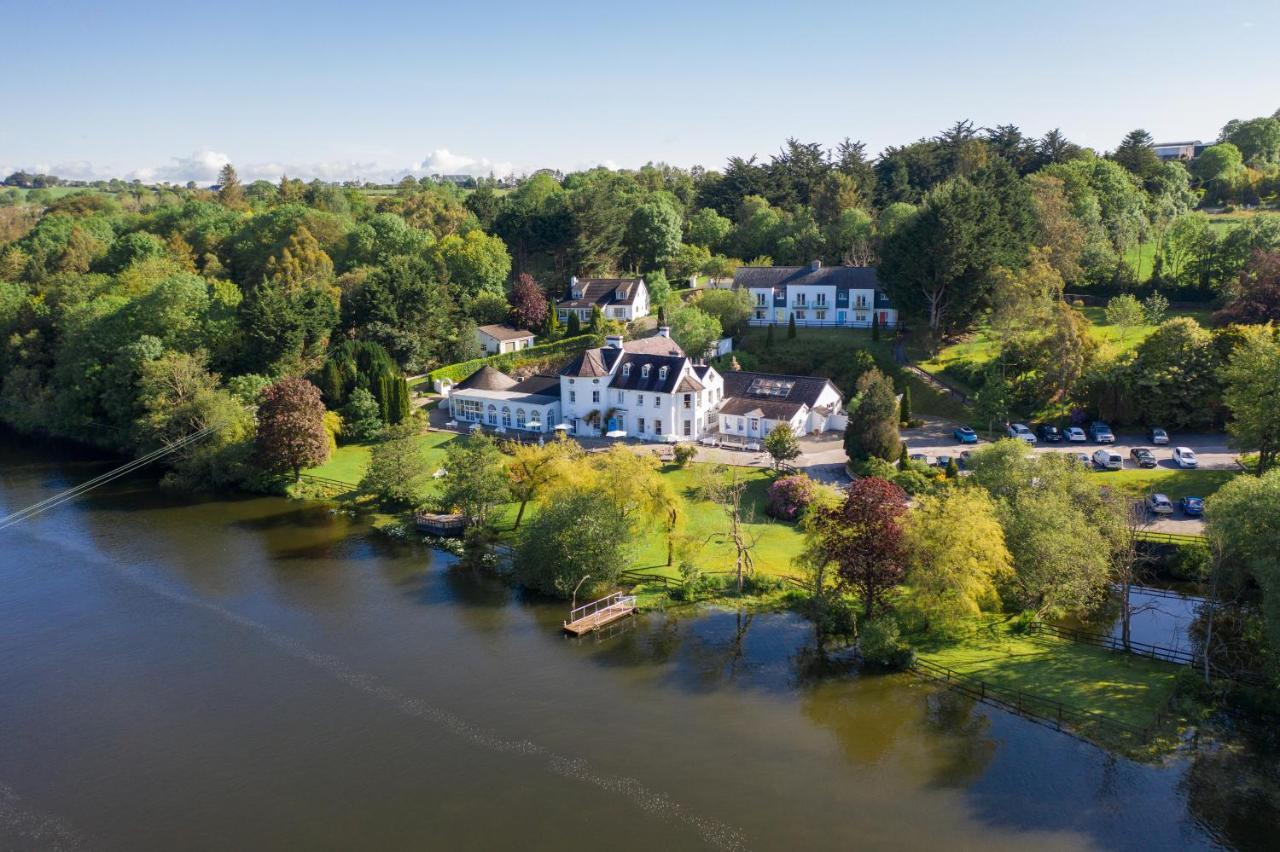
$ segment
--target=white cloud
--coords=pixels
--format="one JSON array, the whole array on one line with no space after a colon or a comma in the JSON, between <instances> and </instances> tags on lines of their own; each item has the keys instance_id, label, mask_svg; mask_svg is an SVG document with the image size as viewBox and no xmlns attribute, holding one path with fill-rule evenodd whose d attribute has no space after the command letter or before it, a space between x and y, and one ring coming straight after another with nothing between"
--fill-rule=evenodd
<instances>
[{"instance_id":1,"label":"white cloud","mask_svg":"<svg viewBox=\"0 0 1280 852\"><path fill-rule=\"evenodd\" d=\"M513 163L493 161L487 158L477 158L454 153L445 148L441 148L434 151L421 162L413 164L408 170L418 176L437 174L464 174L476 176L486 176L491 172L498 176L506 176L514 171Z\"/></svg>"},{"instance_id":2,"label":"white cloud","mask_svg":"<svg viewBox=\"0 0 1280 852\"><path fill-rule=\"evenodd\" d=\"M314 179L337 182L357 179L382 183L395 182L407 175L418 177L440 174L495 175L502 177L516 172L513 163L453 153L444 147L433 151L424 160L406 165L387 165L372 161L338 160L297 163L235 161L229 154L211 149L200 149L186 156L173 157L167 163L124 170L109 166L96 166L88 161L74 161L7 167L3 173L8 174L20 168L33 173L54 174L65 179L84 180L102 180L118 177L152 183L166 182L180 184L192 181L204 186L215 183L222 166L232 162L243 182L258 180L278 181L282 174L307 181Z\"/></svg>"}]
</instances>

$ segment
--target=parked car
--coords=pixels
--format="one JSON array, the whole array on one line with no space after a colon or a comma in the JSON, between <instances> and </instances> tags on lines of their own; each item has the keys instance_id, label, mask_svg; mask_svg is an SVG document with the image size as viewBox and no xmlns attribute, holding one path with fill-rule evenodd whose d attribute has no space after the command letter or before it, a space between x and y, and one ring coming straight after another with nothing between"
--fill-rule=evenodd
<instances>
[{"instance_id":1,"label":"parked car","mask_svg":"<svg viewBox=\"0 0 1280 852\"><path fill-rule=\"evenodd\" d=\"M1123 468L1123 458L1118 452L1104 448L1098 450L1093 454L1092 461L1097 467L1109 470L1119 470Z\"/></svg>"},{"instance_id":2,"label":"parked car","mask_svg":"<svg viewBox=\"0 0 1280 852\"><path fill-rule=\"evenodd\" d=\"M1151 427L1149 434L1150 440L1153 445L1166 445L1170 443L1169 435L1165 429L1158 427Z\"/></svg>"},{"instance_id":3,"label":"parked car","mask_svg":"<svg viewBox=\"0 0 1280 852\"><path fill-rule=\"evenodd\" d=\"M1085 431L1081 428L1077 426L1070 426L1065 429L1063 433L1065 438L1069 442L1085 442L1087 438Z\"/></svg>"},{"instance_id":4,"label":"parked car","mask_svg":"<svg viewBox=\"0 0 1280 852\"><path fill-rule=\"evenodd\" d=\"M1030 445L1034 445L1038 442L1033 432L1024 424L1018 423L1010 423L1006 428L1005 433L1007 437L1021 440Z\"/></svg>"},{"instance_id":5,"label":"parked car","mask_svg":"<svg viewBox=\"0 0 1280 852\"><path fill-rule=\"evenodd\" d=\"M1192 517L1199 517L1203 515L1204 509L1204 502L1203 498L1191 496L1184 496L1179 500L1179 505L1184 515Z\"/></svg>"},{"instance_id":6,"label":"parked car","mask_svg":"<svg viewBox=\"0 0 1280 852\"><path fill-rule=\"evenodd\" d=\"M1043 424L1038 427L1037 433L1040 439L1047 442L1056 443L1063 440L1062 432L1055 426L1048 424Z\"/></svg>"},{"instance_id":7,"label":"parked car","mask_svg":"<svg viewBox=\"0 0 1280 852\"><path fill-rule=\"evenodd\" d=\"M909 457L911 461L927 465L932 465L933 463L932 459L927 454L919 453L912 453Z\"/></svg>"},{"instance_id":8,"label":"parked car","mask_svg":"<svg viewBox=\"0 0 1280 852\"><path fill-rule=\"evenodd\" d=\"M1111 429L1105 422L1099 421L1094 421L1089 428L1090 437L1097 443L1114 443L1115 437Z\"/></svg>"},{"instance_id":9,"label":"parked car","mask_svg":"<svg viewBox=\"0 0 1280 852\"><path fill-rule=\"evenodd\" d=\"M1091 462L1091 458L1089 454L1085 453L1074 453L1071 457L1080 464L1086 467L1090 466Z\"/></svg>"},{"instance_id":10,"label":"parked car","mask_svg":"<svg viewBox=\"0 0 1280 852\"><path fill-rule=\"evenodd\" d=\"M963 444L976 444L978 441L977 433L971 427L965 426L960 426L953 431L953 435L956 440Z\"/></svg>"},{"instance_id":11,"label":"parked car","mask_svg":"<svg viewBox=\"0 0 1280 852\"><path fill-rule=\"evenodd\" d=\"M960 452L957 459L957 463L960 468L964 470L968 466L973 454L973 452L969 450L965 450Z\"/></svg>"},{"instance_id":12,"label":"parked car","mask_svg":"<svg viewBox=\"0 0 1280 852\"><path fill-rule=\"evenodd\" d=\"M1152 468L1156 467L1157 463L1155 456L1149 449L1143 448L1133 448L1130 452L1130 459L1141 468Z\"/></svg>"},{"instance_id":13,"label":"parked car","mask_svg":"<svg viewBox=\"0 0 1280 852\"><path fill-rule=\"evenodd\" d=\"M1146 507L1151 514L1167 515L1172 514L1174 510L1173 504L1167 495L1156 493L1148 496L1145 501Z\"/></svg>"},{"instance_id":14,"label":"parked car","mask_svg":"<svg viewBox=\"0 0 1280 852\"><path fill-rule=\"evenodd\" d=\"M1175 447L1172 454L1173 460L1178 467L1183 468L1198 468L1198 459L1194 451L1187 447Z\"/></svg>"},{"instance_id":15,"label":"parked car","mask_svg":"<svg viewBox=\"0 0 1280 852\"><path fill-rule=\"evenodd\" d=\"M939 455L936 459L936 467L943 469L947 468L952 458L950 455Z\"/></svg>"}]
</instances>

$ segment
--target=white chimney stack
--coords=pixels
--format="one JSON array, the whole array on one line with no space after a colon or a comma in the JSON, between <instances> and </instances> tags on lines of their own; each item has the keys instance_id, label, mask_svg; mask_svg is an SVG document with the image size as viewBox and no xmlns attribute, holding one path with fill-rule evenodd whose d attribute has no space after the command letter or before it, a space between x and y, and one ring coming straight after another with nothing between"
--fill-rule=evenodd
<instances>
[{"instance_id":1,"label":"white chimney stack","mask_svg":"<svg viewBox=\"0 0 1280 852\"><path fill-rule=\"evenodd\" d=\"M624 339L622 335L606 335L605 340L606 348L622 349L623 347Z\"/></svg>"},{"instance_id":2,"label":"white chimney stack","mask_svg":"<svg viewBox=\"0 0 1280 852\"><path fill-rule=\"evenodd\" d=\"M670 338L670 327L665 325L661 325L663 326L658 326L657 331L658 336Z\"/></svg>"}]
</instances>

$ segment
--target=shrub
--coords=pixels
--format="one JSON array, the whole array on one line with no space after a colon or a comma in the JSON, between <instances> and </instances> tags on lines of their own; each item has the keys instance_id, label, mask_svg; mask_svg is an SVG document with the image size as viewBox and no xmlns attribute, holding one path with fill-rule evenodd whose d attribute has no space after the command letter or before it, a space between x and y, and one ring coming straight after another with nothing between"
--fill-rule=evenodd
<instances>
[{"instance_id":1,"label":"shrub","mask_svg":"<svg viewBox=\"0 0 1280 852\"><path fill-rule=\"evenodd\" d=\"M697 453L697 446L689 443L681 443L676 445L673 450L673 458L676 465L681 468L685 468L693 460Z\"/></svg>"},{"instance_id":2,"label":"shrub","mask_svg":"<svg viewBox=\"0 0 1280 852\"><path fill-rule=\"evenodd\" d=\"M901 670L909 667L914 662L915 654L911 648L901 641L899 627L894 617L882 616L864 625L859 634L858 643L859 651L865 662L875 667L890 670Z\"/></svg>"},{"instance_id":3,"label":"shrub","mask_svg":"<svg viewBox=\"0 0 1280 852\"><path fill-rule=\"evenodd\" d=\"M527 349L478 358L441 367L427 374L427 381L446 379L458 382L466 378L483 366L488 365L502 371L508 371L524 365L557 356L574 355L596 344L597 338L591 334L579 334L551 343L539 344Z\"/></svg>"},{"instance_id":4,"label":"shrub","mask_svg":"<svg viewBox=\"0 0 1280 852\"><path fill-rule=\"evenodd\" d=\"M816 494L816 483L806 475L798 474L780 478L774 481L768 489L766 513L773 517L794 522L811 504Z\"/></svg>"}]
</instances>

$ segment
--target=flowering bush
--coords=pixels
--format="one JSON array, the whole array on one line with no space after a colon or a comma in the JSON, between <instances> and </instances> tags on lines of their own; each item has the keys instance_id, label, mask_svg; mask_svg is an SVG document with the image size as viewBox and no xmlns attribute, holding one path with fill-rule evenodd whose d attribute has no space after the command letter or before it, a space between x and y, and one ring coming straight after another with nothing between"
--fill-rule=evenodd
<instances>
[{"instance_id":1,"label":"flowering bush","mask_svg":"<svg viewBox=\"0 0 1280 852\"><path fill-rule=\"evenodd\" d=\"M807 475L800 474L778 478L769 487L766 511L770 516L789 521L795 521L812 502L817 493L816 484Z\"/></svg>"}]
</instances>

